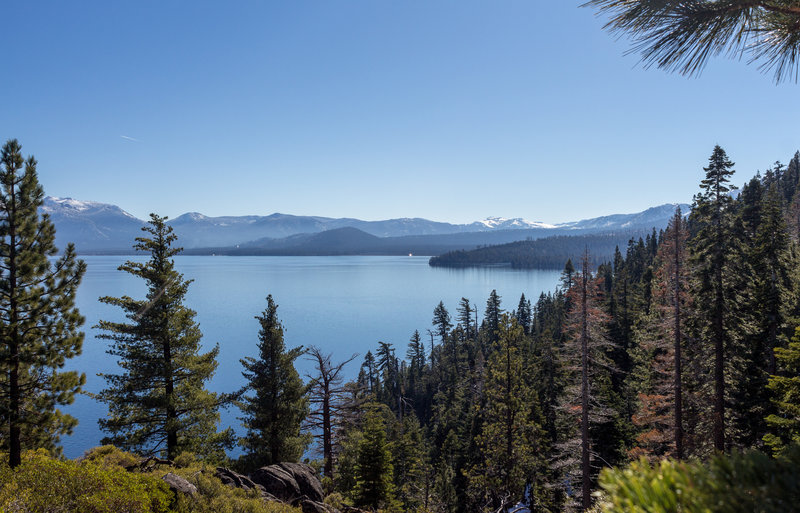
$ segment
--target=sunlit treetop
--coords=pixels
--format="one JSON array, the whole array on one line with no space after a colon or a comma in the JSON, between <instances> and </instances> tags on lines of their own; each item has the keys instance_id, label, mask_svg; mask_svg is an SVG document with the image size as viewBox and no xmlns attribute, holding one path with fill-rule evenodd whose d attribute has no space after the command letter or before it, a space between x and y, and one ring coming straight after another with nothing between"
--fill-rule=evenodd
<instances>
[{"instance_id":1,"label":"sunlit treetop","mask_svg":"<svg viewBox=\"0 0 800 513\"><path fill-rule=\"evenodd\" d=\"M710 57L724 55L735 58L745 57L751 63L756 61L763 72L774 72L775 82L793 78L797 82L800 45L800 0L590 0L583 5L596 8L600 14L611 15L606 28L615 33L629 35L633 41L632 53L640 53L644 64L687 75L696 75L700 73Z\"/></svg>"}]
</instances>

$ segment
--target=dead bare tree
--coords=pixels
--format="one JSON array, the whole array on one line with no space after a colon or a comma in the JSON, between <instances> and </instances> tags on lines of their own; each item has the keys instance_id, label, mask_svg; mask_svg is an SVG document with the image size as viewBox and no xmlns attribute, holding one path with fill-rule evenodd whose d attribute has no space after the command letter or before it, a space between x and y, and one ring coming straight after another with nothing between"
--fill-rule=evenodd
<instances>
[{"instance_id":1,"label":"dead bare tree","mask_svg":"<svg viewBox=\"0 0 800 513\"><path fill-rule=\"evenodd\" d=\"M324 461L323 472L326 477L333 477L333 435L347 399L347 391L342 374L342 369L359 355L354 354L346 360L337 364L332 363L332 355L323 353L320 348L313 346L307 350L307 358L313 362L315 366L314 375L305 375L311 380L309 392L311 411L306 420L306 428L310 429L317 440L321 439Z\"/></svg>"}]
</instances>

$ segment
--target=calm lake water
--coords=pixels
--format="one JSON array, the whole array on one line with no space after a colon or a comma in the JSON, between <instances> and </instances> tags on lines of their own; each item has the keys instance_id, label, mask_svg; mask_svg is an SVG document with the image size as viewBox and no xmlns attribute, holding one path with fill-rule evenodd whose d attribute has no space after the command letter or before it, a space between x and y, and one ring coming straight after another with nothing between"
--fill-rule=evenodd
<instances>
[{"instance_id":1,"label":"calm lake water","mask_svg":"<svg viewBox=\"0 0 800 513\"><path fill-rule=\"evenodd\" d=\"M194 282L189 288L186 305L196 311L205 347L220 344L219 368L208 386L213 391L234 391L244 386L239 359L257 354L258 314L266 307L266 294L273 294L285 331L287 347L316 345L334 354L334 361L375 349L378 341L391 342L399 355L404 357L408 340L416 328L427 341L426 329L430 328L433 309L441 300L454 317L461 296L478 305L481 318L490 290L496 289L507 311L516 308L521 294L534 301L541 292L554 290L561 272L552 270L515 270L507 268L455 269L432 268L427 265L428 257L379 257L369 256L317 257L236 257L180 256L175 259L177 269ZM86 321L83 354L68 363L68 367L86 372L86 392L97 392L105 386L97 372L115 372L116 360L105 353L107 341L96 339L97 330L92 328L100 319L124 320L120 310L98 302L98 297L127 295L141 299L146 291L142 281L116 269L128 256L85 256L88 269L78 293L77 304ZM98 445L103 435L98 429L97 419L106 414L106 406L81 395L66 411L78 418L79 423L72 436L62 439L65 455L70 458L78 457L88 448ZM222 424L241 431L235 410L222 411ZM302 375L312 370L311 362L297 361L298 370ZM349 367L349 378L356 375L362 358L357 358Z\"/></svg>"}]
</instances>

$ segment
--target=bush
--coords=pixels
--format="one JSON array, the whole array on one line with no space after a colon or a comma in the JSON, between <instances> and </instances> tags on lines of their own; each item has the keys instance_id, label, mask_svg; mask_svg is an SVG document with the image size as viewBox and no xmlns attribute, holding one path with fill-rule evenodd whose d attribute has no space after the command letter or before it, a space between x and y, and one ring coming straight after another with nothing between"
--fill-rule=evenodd
<instances>
[{"instance_id":1,"label":"bush","mask_svg":"<svg viewBox=\"0 0 800 513\"><path fill-rule=\"evenodd\" d=\"M94 461L64 461L53 459L43 450L26 452L20 466L13 470L6 466L0 469L0 511L7 512L44 513L67 512L96 513L167 513L172 494L165 482L151 476L130 473L117 466L106 467Z\"/></svg>"},{"instance_id":2,"label":"bush","mask_svg":"<svg viewBox=\"0 0 800 513\"><path fill-rule=\"evenodd\" d=\"M601 473L600 484L604 492L599 503L599 510L608 513L666 513L670 512L715 513L781 513L797 510L800 499L800 446L793 446L786 450L781 457L774 459L758 451L715 456L708 464L664 460L654 466L642 459L622 469L606 469Z\"/></svg>"},{"instance_id":3,"label":"bush","mask_svg":"<svg viewBox=\"0 0 800 513\"><path fill-rule=\"evenodd\" d=\"M213 475L215 469L195 461L190 453L176 459L176 467L166 468L161 464L144 471L129 471L125 468L135 468L140 458L108 445L89 450L79 461L65 461L52 458L43 450L25 453L22 465L12 471L8 466L0 466L0 512L5 513L301 513L299 509L283 504L263 501L255 490L250 492L225 485ZM161 478L170 470L197 486L198 493L192 496L176 495Z\"/></svg>"}]
</instances>

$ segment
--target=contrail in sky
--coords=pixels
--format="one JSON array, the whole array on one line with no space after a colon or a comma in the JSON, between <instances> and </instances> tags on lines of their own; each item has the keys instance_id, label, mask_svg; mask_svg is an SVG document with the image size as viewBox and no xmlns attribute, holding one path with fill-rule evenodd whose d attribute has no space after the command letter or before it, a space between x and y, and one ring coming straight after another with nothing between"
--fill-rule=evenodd
<instances>
[{"instance_id":1,"label":"contrail in sky","mask_svg":"<svg viewBox=\"0 0 800 513\"><path fill-rule=\"evenodd\" d=\"M120 135L120 137L126 140L128 140L136 142L140 142L139 140L128 136L122 135Z\"/></svg>"}]
</instances>

